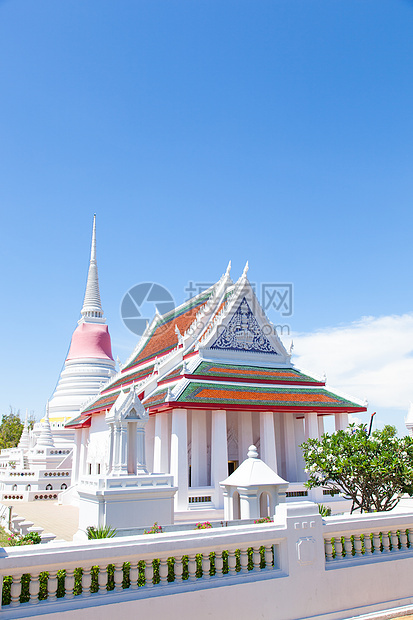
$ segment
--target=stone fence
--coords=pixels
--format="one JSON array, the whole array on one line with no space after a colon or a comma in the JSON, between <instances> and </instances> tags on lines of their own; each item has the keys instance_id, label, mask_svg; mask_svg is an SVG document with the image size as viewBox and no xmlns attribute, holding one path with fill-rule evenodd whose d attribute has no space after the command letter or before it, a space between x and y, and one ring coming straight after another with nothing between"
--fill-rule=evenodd
<instances>
[{"instance_id":1,"label":"stone fence","mask_svg":"<svg viewBox=\"0 0 413 620\"><path fill-rule=\"evenodd\" d=\"M68 617L109 619L122 613L122 620L144 616L153 618L165 615L171 620L235 617L239 619L263 618L285 620L306 618L338 620L393 607L413 604L413 506L408 500L390 513L321 518L316 504L305 502L279 505L273 522L90 541L83 543L52 543L27 547L5 548L2 553L0 571L3 589L0 618L40 618L47 614L48 620L57 620L63 612L69 612Z\"/></svg>"}]
</instances>

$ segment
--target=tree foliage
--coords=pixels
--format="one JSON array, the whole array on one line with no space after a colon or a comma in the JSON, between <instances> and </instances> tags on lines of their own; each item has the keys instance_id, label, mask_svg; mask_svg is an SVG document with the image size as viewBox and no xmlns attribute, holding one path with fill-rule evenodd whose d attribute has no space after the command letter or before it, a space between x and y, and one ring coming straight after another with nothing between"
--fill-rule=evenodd
<instances>
[{"instance_id":1,"label":"tree foliage","mask_svg":"<svg viewBox=\"0 0 413 620\"><path fill-rule=\"evenodd\" d=\"M301 445L309 479L306 484L307 488L324 487L333 492L339 492L347 499L352 500L351 512L356 509L365 512L391 510L398 502L404 493L413 494L413 439L409 437L397 438L395 426L387 426L382 430L376 430L369 437L365 425L350 424L345 431L341 430L331 434L324 434L321 439L310 439Z\"/></svg>"},{"instance_id":2,"label":"tree foliage","mask_svg":"<svg viewBox=\"0 0 413 620\"><path fill-rule=\"evenodd\" d=\"M10 408L10 413L3 415L0 425L0 449L16 447L20 439L24 426L20 418L20 412Z\"/></svg>"}]
</instances>

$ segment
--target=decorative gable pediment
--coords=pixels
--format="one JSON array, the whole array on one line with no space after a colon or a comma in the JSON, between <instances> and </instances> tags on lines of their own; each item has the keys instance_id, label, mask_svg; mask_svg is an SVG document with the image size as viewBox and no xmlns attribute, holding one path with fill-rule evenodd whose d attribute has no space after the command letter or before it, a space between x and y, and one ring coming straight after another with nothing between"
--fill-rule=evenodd
<instances>
[{"instance_id":1,"label":"decorative gable pediment","mask_svg":"<svg viewBox=\"0 0 413 620\"><path fill-rule=\"evenodd\" d=\"M265 353L279 354L263 331L253 313L245 297L244 297L229 322L219 334L216 340L210 346L211 349L222 349L231 351Z\"/></svg>"},{"instance_id":2,"label":"decorative gable pediment","mask_svg":"<svg viewBox=\"0 0 413 620\"><path fill-rule=\"evenodd\" d=\"M110 410L106 413L106 422L109 423L114 422L143 421L147 422L148 415L134 388L131 388L129 392L121 392Z\"/></svg>"}]
</instances>

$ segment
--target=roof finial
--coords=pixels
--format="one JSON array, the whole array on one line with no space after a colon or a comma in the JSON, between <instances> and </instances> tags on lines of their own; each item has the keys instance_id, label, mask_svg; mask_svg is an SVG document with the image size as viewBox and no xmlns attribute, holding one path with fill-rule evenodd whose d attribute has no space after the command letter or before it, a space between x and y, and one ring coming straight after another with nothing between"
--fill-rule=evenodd
<instances>
[{"instance_id":1,"label":"roof finial","mask_svg":"<svg viewBox=\"0 0 413 620\"><path fill-rule=\"evenodd\" d=\"M226 278L229 278L230 277L231 265L231 260L229 260L228 266L227 266L225 274Z\"/></svg>"},{"instance_id":2,"label":"roof finial","mask_svg":"<svg viewBox=\"0 0 413 620\"><path fill-rule=\"evenodd\" d=\"M245 279L247 278L247 273L249 269L249 265L248 260L247 261L244 268L242 275L242 278Z\"/></svg>"},{"instance_id":3,"label":"roof finial","mask_svg":"<svg viewBox=\"0 0 413 620\"><path fill-rule=\"evenodd\" d=\"M87 282L83 306L81 312L83 321L92 319L93 321L102 322L104 321L99 289L98 274L96 258L96 215L95 213L93 221L90 261Z\"/></svg>"}]
</instances>

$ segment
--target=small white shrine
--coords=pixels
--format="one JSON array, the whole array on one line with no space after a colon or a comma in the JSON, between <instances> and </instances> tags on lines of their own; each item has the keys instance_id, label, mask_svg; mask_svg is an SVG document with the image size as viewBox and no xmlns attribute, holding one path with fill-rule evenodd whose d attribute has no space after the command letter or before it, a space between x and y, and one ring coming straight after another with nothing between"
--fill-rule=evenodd
<instances>
[{"instance_id":1,"label":"small white shrine","mask_svg":"<svg viewBox=\"0 0 413 620\"><path fill-rule=\"evenodd\" d=\"M109 429L107 449L107 468L105 472L81 477L77 489L79 500L79 531L76 538L84 537L88 526L102 527L107 526L115 527L119 533L144 526L150 527L156 520L166 526L174 523L174 496L177 489L173 483L173 476L168 474L149 474L146 467L145 454L145 426L149 418L134 388L127 392L121 392L118 398L106 415L105 419Z\"/></svg>"},{"instance_id":2,"label":"small white shrine","mask_svg":"<svg viewBox=\"0 0 413 620\"><path fill-rule=\"evenodd\" d=\"M289 483L283 479L258 457L256 446L251 445L248 451L247 458L230 476L220 483L224 497L224 519L229 521L239 519L256 519L266 517L273 517L277 505L286 501L286 493Z\"/></svg>"}]
</instances>

